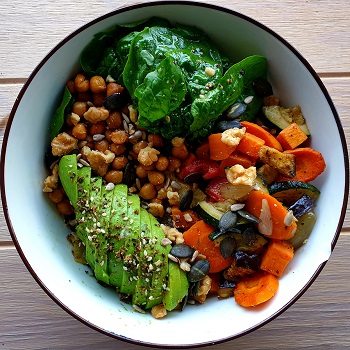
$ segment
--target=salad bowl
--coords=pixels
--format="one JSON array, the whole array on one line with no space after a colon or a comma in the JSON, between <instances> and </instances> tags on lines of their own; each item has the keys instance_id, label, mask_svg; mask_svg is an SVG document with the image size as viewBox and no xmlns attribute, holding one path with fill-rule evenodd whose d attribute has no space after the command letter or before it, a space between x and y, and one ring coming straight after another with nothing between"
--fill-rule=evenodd
<instances>
[{"instance_id":1,"label":"salad bowl","mask_svg":"<svg viewBox=\"0 0 350 350\"><path fill-rule=\"evenodd\" d=\"M79 28L63 40L42 60L26 82L13 107L5 133L1 157L1 191L6 220L13 240L24 263L37 282L56 303L74 317L93 329L120 340L151 347L174 348L196 347L219 343L237 338L257 329L277 317L301 297L320 273L330 257L338 238L344 219L349 189L349 173L347 149L343 130L335 107L324 85L311 66L299 52L276 33L253 19L236 12L214 5L188 1L156 1L145 4L137 4L121 8L96 19ZM114 290L105 287L92 278L86 266L75 262L72 257L71 246L66 238L70 230L42 191L42 184L47 175L44 159L48 142L50 119L59 104L64 87L69 79L80 71L80 54L96 33L103 31L115 25L133 23L153 16L163 17L174 23L186 24L202 29L219 48L233 61L239 61L250 55L266 56L268 64L268 79L283 104L287 106L301 105L311 134L310 145L322 154L327 165L323 174L312 183L321 191L315 210L318 219L306 244L296 250L295 256L280 280L278 292L271 300L257 307L248 309L238 306L232 298L221 300L209 297L203 305L188 306L182 311L174 311L159 321L148 314L141 313L119 299Z\"/></svg>"}]
</instances>

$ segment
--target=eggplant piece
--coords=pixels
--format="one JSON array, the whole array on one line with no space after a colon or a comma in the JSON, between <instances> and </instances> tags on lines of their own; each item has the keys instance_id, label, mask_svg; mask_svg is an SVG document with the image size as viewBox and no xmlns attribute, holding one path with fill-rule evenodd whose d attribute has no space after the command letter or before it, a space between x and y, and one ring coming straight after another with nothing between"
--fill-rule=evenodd
<instances>
[{"instance_id":1,"label":"eggplant piece","mask_svg":"<svg viewBox=\"0 0 350 350\"><path fill-rule=\"evenodd\" d=\"M309 196L305 194L304 194L293 204L287 209L292 210L293 214L295 218L298 218L309 212L314 209L315 205L315 201Z\"/></svg>"},{"instance_id":2,"label":"eggplant piece","mask_svg":"<svg viewBox=\"0 0 350 350\"><path fill-rule=\"evenodd\" d=\"M219 299L224 299L235 296L234 295L234 289L236 285L236 283L235 281L231 281L224 279L220 282L220 283L218 291L218 295Z\"/></svg>"},{"instance_id":3,"label":"eggplant piece","mask_svg":"<svg viewBox=\"0 0 350 350\"><path fill-rule=\"evenodd\" d=\"M245 252L239 250L235 252L233 261L231 265L224 273L224 277L229 280L234 280L240 277L244 277L252 274L259 270L260 266L260 259L261 261L260 255L256 254L249 254Z\"/></svg>"}]
</instances>

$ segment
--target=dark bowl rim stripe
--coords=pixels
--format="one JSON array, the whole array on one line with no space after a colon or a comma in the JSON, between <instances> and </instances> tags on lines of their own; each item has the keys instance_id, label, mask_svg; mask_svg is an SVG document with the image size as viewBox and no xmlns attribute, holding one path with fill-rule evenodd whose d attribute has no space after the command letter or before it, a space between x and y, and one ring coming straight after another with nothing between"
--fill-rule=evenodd
<instances>
[{"instance_id":1,"label":"dark bowl rim stripe","mask_svg":"<svg viewBox=\"0 0 350 350\"><path fill-rule=\"evenodd\" d=\"M133 344L149 347L182 349L203 347L222 343L236 339L257 329L270 322L284 312L300 298L312 284L328 261L323 262L317 269L312 277L297 295L277 312L253 327L233 336L208 342L192 344L182 344L180 345L151 343L130 339L117 334L111 333L95 325L78 315L59 300L55 296L45 285L40 279L31 266L20 246L13 228L9 215L7 206L5 184L5 162L7 143L12 123L19 105L23 96L34 78L44 64L67 42L75 36L93 25L103 20L124 12L136 9L157 6L171 6L176 5L206 8L226 13L240 18L252 24L269 33L289 49L301 62L311 74L322 91L331 109L338 128L343 149L343 153L345 176L345 185L342 209L338 225L331 244L331 251L333 251L340 234L341 229L345 218L348 198L349 194L349 160L346 140L341 121L331 98L321 79L306 59L302 56L300 52L278 34L263 24L248 16L227 8L210 3L202 3L197 1L183 0L158 0L145 3L137 3L123 6L96 18L83 25L68 35L53 48L46 55L39 63L30 75L20 91L11 111L7 123L4 134L1 152L0 177L1 194L4 214L11 237L20 256L26 267L36 281L49 297L65 311L79 321L93 329L113 338Z\"/></svg>"}]
</instances>

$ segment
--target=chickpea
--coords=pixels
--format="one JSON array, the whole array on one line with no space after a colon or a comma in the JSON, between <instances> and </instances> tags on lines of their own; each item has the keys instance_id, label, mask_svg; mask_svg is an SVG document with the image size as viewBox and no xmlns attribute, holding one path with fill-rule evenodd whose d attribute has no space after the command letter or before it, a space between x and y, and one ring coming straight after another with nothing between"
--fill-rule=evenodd
<instances>
[{"instance_id":1,"label":"chickpea","mask_svg":"<svg viewBox=\"0 0 350 350\"><path fill-rule=\"evenodd\" d=\"M76 139L81 140L85 140L87 136L87 129L85 124L83 123L79 123L75 125L72 130L72 134Z\"/></svg>"},{"instance_id":2,"label":"chickpea","mask_svg":"<svg viewBox=\"0 0 350 350\"><path fill-rule=\"evenodd\" d=\"M116 144L123 144L128 140L128 136L126 132L123 130L115 130L111 135L111 141Z\"/></svg>"},{"instance_id":3,"label":"chickpea","mask_svg":"<svg viewBox=\"0 0 350 350\"><path fill-rule=\"evenodd\" d=\"M106 94L103 92L101 93L94 93L92 96L92 100L93 104L97 107L102 107L103 105L104 99L106 98Z\"/></svg>"},{"instance_id":4,"label":"chickpea","mask_svg":"<svg viewBox=\"0 0 350 350\"><path fill-rule=\"evenodd\" d=\"M63 200L65 196L65 192L64 192L63 188L57 188L50 192L49 191L48 195L51 201L57 204Z\"/></svg>"},{"instance_id":5,"label":"chickpea","mask_svg":"<svg viewBox=\"0 0 350 350\"><path fill-rule=\"evenodd\" d=\"M67 87L71 94L74 94L76 92L75 89L75 84L73 79L72 79L68 81L66 87L67 85Z\"/></svg>"},{"instance_id":6,"label":"chickpea","mask_svg":"<svg viewBox=\"0 0 350 350\"><path fill-rule=\"evenodd\" d=\"M117 156L121 155L125 152L126 148L124 144L120 144L120 145L113 143L112 142L109 146L109 150L115 154Z\"/></svg>"},{"instance_id":7,"label":"chickpea","mask_svg":"<svg viewBox=\"0 0 350 350\"><path fill-rule=\"evenodd\" d=\"M148 138L148 142L152 143L153 147L157 148L161 148L163 145L163 139L160 135L154 134L149 134L147 140Z\"/></svg>"},{"instance_id":8,"label":"chickpea","mask_svg":"<svg viewBox=\"0 0 350 350\"><path fill-rule=\"evenodd\" d=\"M89 147L91 149L95 148L94 147L94 143L93 139L91 135L87 135L85 142L86 140L87 142L85 146Z\"/></svg>"},{"instance_id":9,"label":"chickpea","mask_svg":"<svg viewBox=\"0 0 350 350\"><path fill-rule=\"evenodd\" d=\"M181 164L181 160L179 158L172 156L171 157L170 155L169 160L168 170L173 172L180 168Z\"/></svg>"},{"instance_id":10,"label":"chickpea","mask_svg":"<svg viewBox=\"0 0 350 350\"><path fill-rule=\"evenodd\" d=\"M161 184L164 183L165 178L164 174L158 171L150 171L148 174L148 179L150 183L156 186Z\"/></svg>"},{"instance_id":11,"label":"chickpea","mask_svg":"<svg viewBox=\"0 0 350 350\"><path fill-rule=\"evenodd\" d=\"M110 129L117 129L121 127L122 125L123 120L122 115L119 111L114 111L110 112L109 116L106 121L109 128Z\"/></svg>"},{"instance_id":12,"label":"chickpea","mask_svg":"<svg viewBox=\"0 0 350 350\"><path fill-rule=\"evenodd\" d=\"M94 124L90 124L92 125L89 127L89 134L92 135L103 134L105 130L105 123L102 121L100 121Z\"/></svg>"},{"instance_id":13,"label":"chickpea","mask_svg":"<svg viewBox=\"0 0 350 350\"><path fill-rule=\"evenodd\" d=\"M93 76L90 80L90 90L94 93L98 93L105 92L106 90L106 84L104 78L100 76Z\"/></svg>"},{"instance_id":14,"label":"chickpea","mask_svg":"<svg viewBox=\"0 0 350 350\"><path fill-rule=\"evenodd\" d=\"M167 168L169 164L169 160L164 156L160 156L157 161L155 165L156 165L156 169L160 171L165 171Z\"/></svg>"},{"instance_id":15,"label":"chickpea","mask_svg":"<svg viewBox=\"0 0 350 350\"><path fill-rule=\"evenodd\" d=\"M109 150L109 143L106 139L102 139L104 140L94 142L94 149L99 151L103 153L108 150Z\"/></svg>"},{"instance_id":16,"label":"chickpea","mask_svg":"<svg viewBox=\"0 0 350 350\"><path fill-rule=\"evenodd\" d=\"M108 83L106 93L107 91L107 96L109 96L115 93L120 93L125 89L122 86L114 82L110 82L112 83Z\"/></svg>"},{"instance_id":17,"label":"chickpea","mask_svg":"<svg viewBox=\"0 0 350 350\"><path fill-rule=\"evenodd\" d=\"M74 82L75 90L79 93L87 92L89 89L90 85L89 81L84 75L80 74L78 74L75 78Z\"/></svg>"},{"instance_id":18,"label":"chickpea","mask_svg":"<svg viewBox=\"0 0 350 350\"><path fill-rule=\"evenodd\" d=\"M84 101L78 101L74 103L72 107L72 112L76 114L81 117L83 116L83 115L88 109L89 108L86 102Z\"/></svg>"},{"instance_id":19,"label":"chickpea","mask_svg":"<svg viewBox=\"0 0 350 350\"><path fill-rule=\"evenodd\" d=\"M183 143L181 146L175 147L172 148L172 155L176 157L181 159L185 159L188 155L189 153L186 145Z\"/></svg>"},{"instance_id":20,"label":"chickpea","mask_svg":"<svg viewBox=\"0 0 350 350\"><path fill-rule=\"evenodd\" d=\"M117 156L119 157L115 157L111 164L112 168L116 170L120 170L124 168L128 162L128 158L124 156Z\"/></svg>"},{"instance_id":21,"label":"chickpea","mask_svg":"<svg viewBox=\"0 0 350 350\"><path fill-rule=\"evenodd\" d=\"M88 92L79 92L77 98L79 101L86 102L90 101L91 97L90 92L86 91Z\"/></svg>"},{"instance_id":22,"label":"chickpea","mask_svg":"<svg viewBox=\"0 0 350 350\"><path fill-rule=\"evenodd\" d=\"M136 174L138 178L142 179L147 177L148 176L148 172L144 167L144 166L140 164L136 166Z\"/></svg>"},{"instance_id":23,"label":"chickpea","mask_svg":"<svg viewBox=\"0 0 350 350\"><path fill-rule=\"evenodd\" d=\"M146 141L142 140L143 141L140 141L133 145L133 151L138 154L142 148L143 149L146 148L148 144Z\"/></svg>"},{"instance_id":24,"label":"chickpea","mask_svg":"<svg viewBox=\"0 0 350 350\"><path fill-rule=\"evenodd\" d=\"M74 209L69 200L67 198L65 199L56 204L57 209L59 213L66 216L70 215L74 213Z\"/></svg>"},{"instance_id":25,"label":"chickpea","mask_svg":"<svg viewBox=\"0 0 350 350\"><path fill-rule=\"evenodd\" d=\"M155 187L150 183L145 183L141 188L139 194L140 197L146 200L150 200L156 197L157 193Z\"/></svg>"},{"instance_id":26,"label":"chickpea","mask_svg":"<svg viewBox=\"0 0 350 350\"><path fill-rule=\"evenodd\" d=\"M114 170L110 170L106 173L105 178L105 180L112 183L117 184L121 183L123 178L123 173L122 171Z\"/></svg>"}]
</instances>

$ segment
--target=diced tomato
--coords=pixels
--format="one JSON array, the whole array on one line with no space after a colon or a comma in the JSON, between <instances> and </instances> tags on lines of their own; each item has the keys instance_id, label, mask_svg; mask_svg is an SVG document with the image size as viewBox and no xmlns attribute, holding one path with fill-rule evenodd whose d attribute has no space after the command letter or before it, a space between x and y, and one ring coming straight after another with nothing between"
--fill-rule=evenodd
<instances>
[{"instance_id":1,"label":"diced tomato","mask_svg":"<svg viewBox=\"0 0 350 350\"><path fill-rule=\"evenodd\" d=\"M212 199L217 202L224 202L225 200L226 199L222 197L220 191L221 186L229 183L226 177L218 177L213 179L209 182L209 183L205 191L207 195L209 195L211 199Z\"/></svg>"},{"instance_id":2,"label":"diced tomato","mask_svg":"<svg viewBox=\"0 0 350 350\"><path fill-rule=\"evenodd\" d=\"M187 230L200 219L199 215L195 212L191 210L181 211L178 207L174 206L173 208L172 206L172 219L174 227L181 230Z\"/></svg>"}]
</instances>

